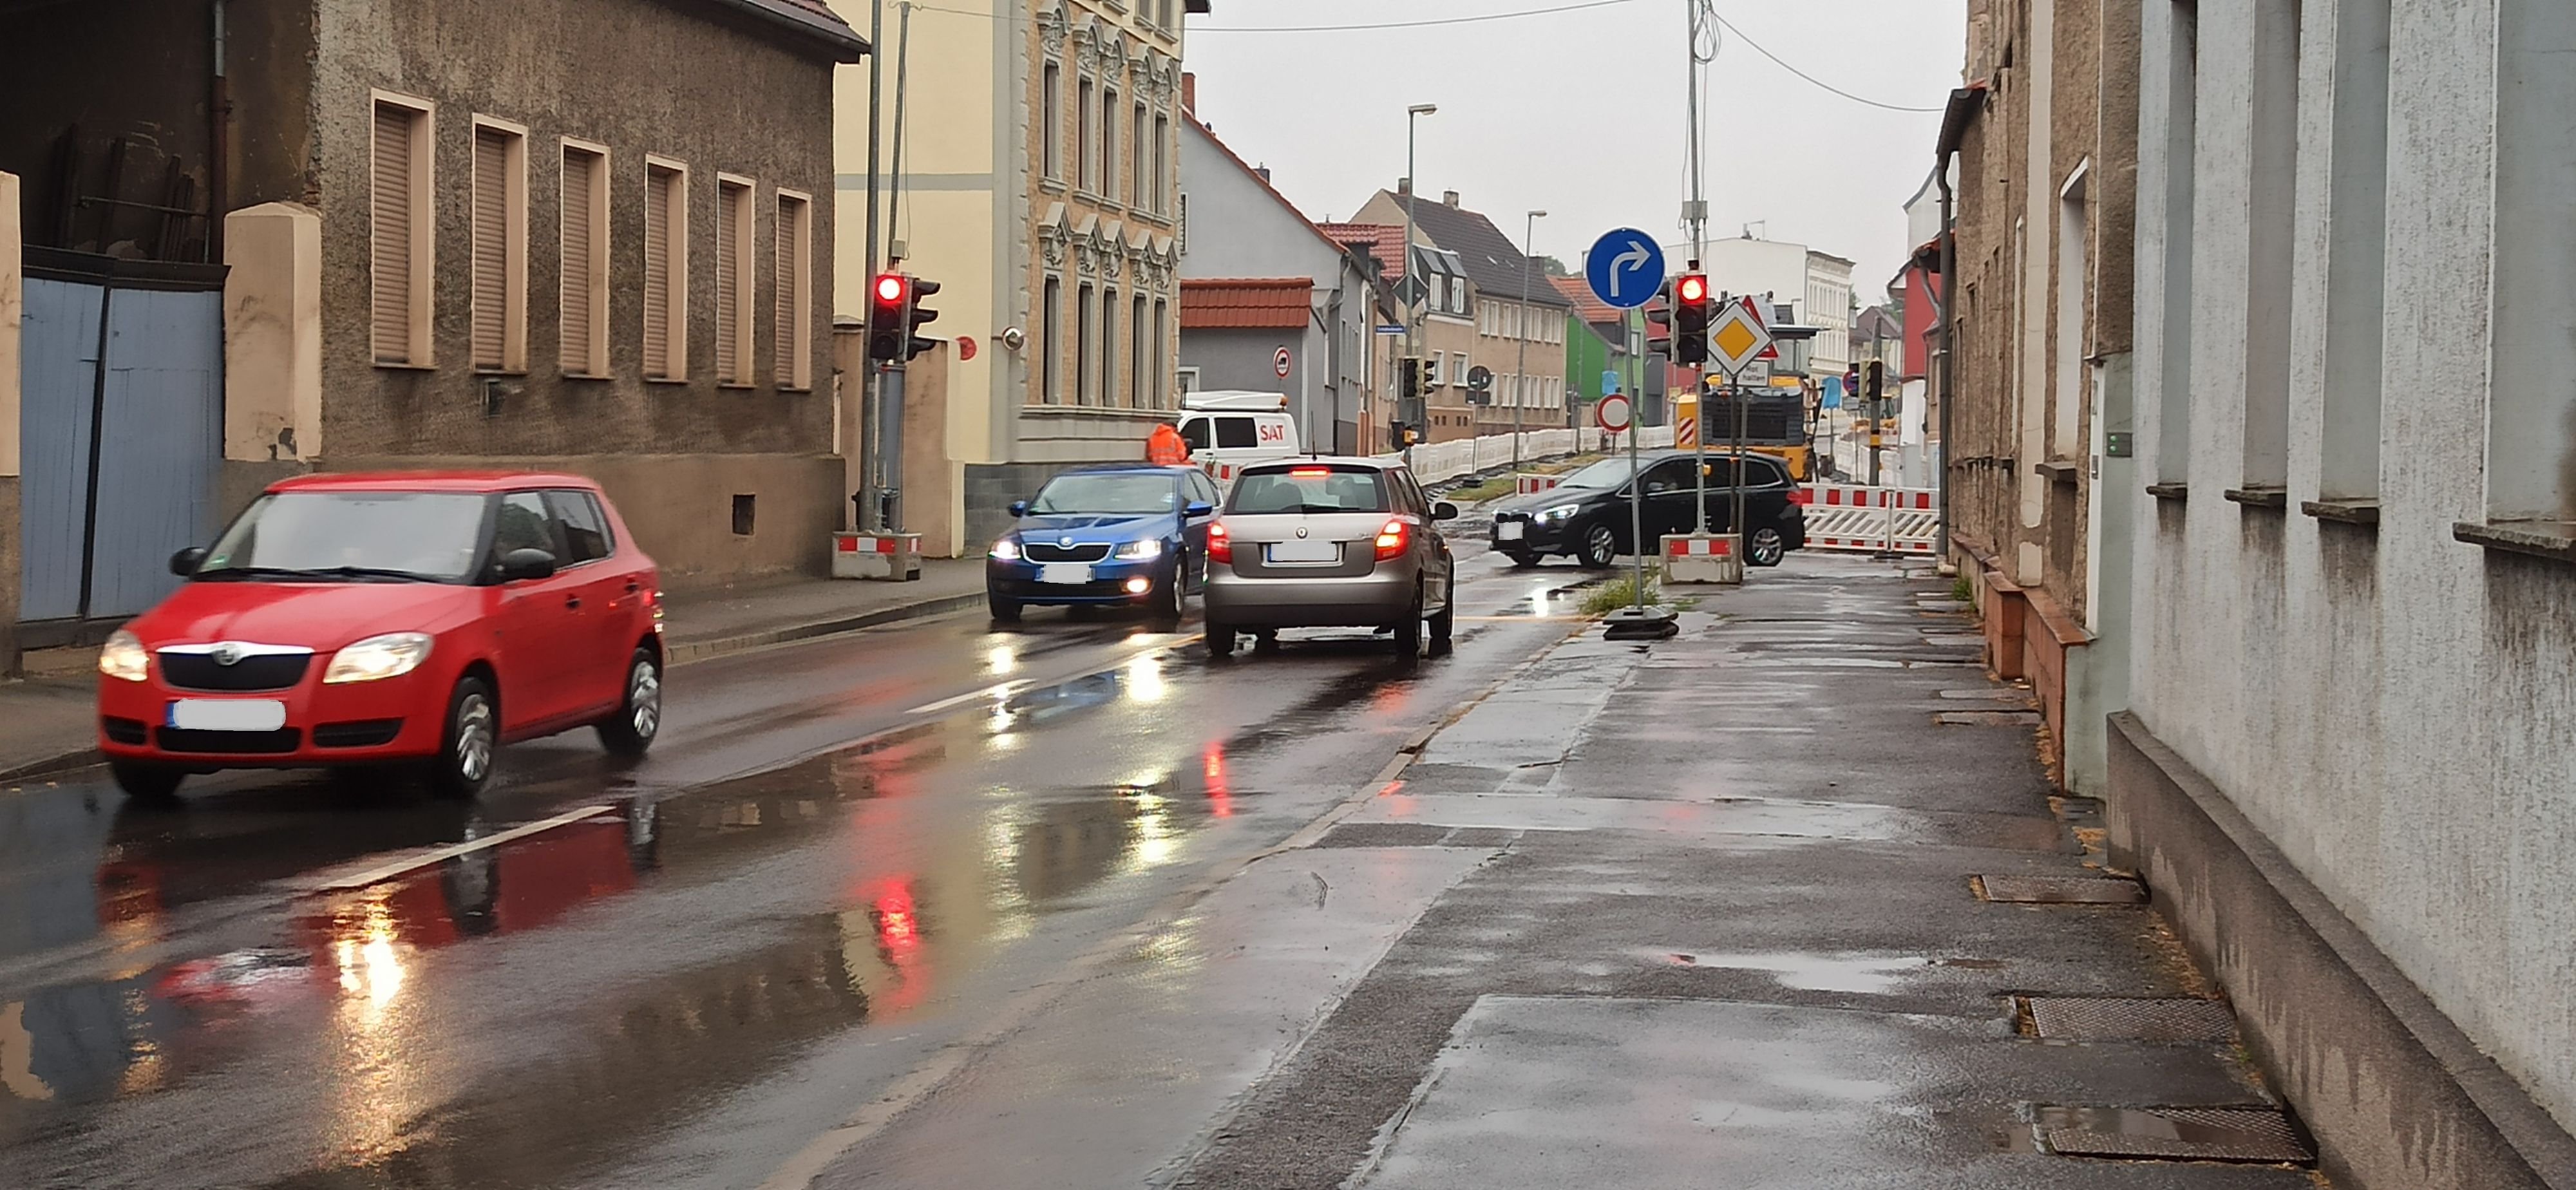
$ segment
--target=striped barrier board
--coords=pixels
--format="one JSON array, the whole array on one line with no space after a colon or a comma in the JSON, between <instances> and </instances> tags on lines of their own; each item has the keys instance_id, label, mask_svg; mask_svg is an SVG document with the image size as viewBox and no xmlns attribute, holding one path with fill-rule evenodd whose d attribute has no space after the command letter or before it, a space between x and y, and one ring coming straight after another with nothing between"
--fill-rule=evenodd
<instances>
[{"instance_id":1,"label":"striped barrier board","mask_svg":"<svg viewBox=\"0 0 2576 1190\"><path fill-rule=\"evenodd\" d=\"M1527 495L1550 490L1558 486L1561 481L1561 476L1553 474L1539 474L1523 473L1516 476L1516 494Z\"/></svg>"},{"instance_id":2,"label":"striped barrier board","mask_svg":"<svg viewBox=\"0 0 2576 1190\"><path fill-rule=\"evenodd\" d=\"M1932 489L1870 487L1849 485L1812 485L1793 494L1793 500L1806 506L1806 546L1818 549L1932 555L1938 532L1937 492Z\"/></svg>"}]
</instances>

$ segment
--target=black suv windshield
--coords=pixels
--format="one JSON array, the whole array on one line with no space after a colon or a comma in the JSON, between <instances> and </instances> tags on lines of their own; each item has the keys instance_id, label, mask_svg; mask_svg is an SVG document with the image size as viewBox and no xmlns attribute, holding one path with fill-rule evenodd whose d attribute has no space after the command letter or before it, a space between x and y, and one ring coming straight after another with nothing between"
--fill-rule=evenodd
<instances>
[{"instance_id":1,"label":"black suv windshield","mask_svg":"<svg viewBox=\"0 0 2576 1190\"><path fill-rule=\"evenodd\" d=\"M1556 486L1569 489L1594 489L1613 488L1626 481L1632 471L1632 465L1627 458L1611 458L1597 461L1565 476Z\"/></svg>"},{"instance_id":2,"label":"black suv windshield","mask_svg":"<svg viewBox=\"0 0 2576 1190\"><path fill-rule=\"evenodd\" d=\"M299 579L415 579L446 582L463 581L476 570L487 496L473 493L371 492L284 492L262 496L223 533L199 566L194 577L203 580L280 578Z\"/></svg>"},{"instance_id":3,"label":"black suv windshield","mask_svg":"<svg viewBox=\"0 0 2576 1190\"><path fill-rule=\"evenodd\" d=\"M1169 474L1077 474L1056 476L1045 484L1028 507L1031 514L1104 514L1147 515L1171 512L1177 503L1177 486Z\"/></svg>"},{"instance_id":4,"label":"black suv windshield","mask_svg":"<svg viewBox=\"0 0 2576 1190\"><path fill-rule=\"evenodd\" d=\"M1253 515L1266 514L1322 514L1352 512L1386 512L1390 507L1384 482L1376 468L1300 465L1289 467L1248 472L1239 479L1227 509L1229 513Z\"/></svg>"}]
</instances>

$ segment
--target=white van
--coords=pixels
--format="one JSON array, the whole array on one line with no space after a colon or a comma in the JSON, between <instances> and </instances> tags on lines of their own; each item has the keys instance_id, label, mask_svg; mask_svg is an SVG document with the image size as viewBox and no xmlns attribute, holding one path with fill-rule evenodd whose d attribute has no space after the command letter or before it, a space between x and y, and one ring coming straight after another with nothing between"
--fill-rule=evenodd
<instances>
[{"instance_id":1,"label":"white van","mask_svg":"<svg viewBox=\"0 0 2576 1190\"><path fill-rule=\"evenodd\" d=\"M1296 420L1288 413L1285 394L1242 391L1207 391L1185 394L1177 428L1191 452L1191 461L1209 471L1220 483L1231 482L1234 471L1244 465L1291 457L1303 452Z\"/></svg>"}]
</instances>

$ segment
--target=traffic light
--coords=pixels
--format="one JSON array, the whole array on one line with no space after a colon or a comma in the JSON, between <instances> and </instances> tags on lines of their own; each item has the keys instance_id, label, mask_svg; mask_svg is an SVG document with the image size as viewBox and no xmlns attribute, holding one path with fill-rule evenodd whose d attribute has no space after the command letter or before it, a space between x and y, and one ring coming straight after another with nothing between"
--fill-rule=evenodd
<instances>
[{"instance_id":1,"label":"traffic light","mask_svg":"<svg viewBox=\"0 0 2576 1190\"><path fill-rule=\"evenodd\" d=\"M1645 317L1648 324L1646 343L1648 353L1670 357L1672 349L1672 314L1668 304L1661 304L1647 308Z\"/></svg>"},{"instance_id":2,"label":"traffic light","mask_svg":"<svg viewBox=\"0 0 2576 1190\"><path fill-rule=\"evenodd\" d=\"M889 361L910 358L905 350L909 336L912 289L911 278L899 273L884 273L874 278L871 285L868 352L870 360Z\"/></svg>"},{"instance_id":3,"label":"traffic light","mask_svg":"<svg viewBox=\"0 0 2576 1190\"><path fill-rule=\"evenodd\" d=\"M1399 359L1398 396L1402 402L1420 401L1423 397L1425 386L1425 360L1414 357Z\"/></svg>"},{"instance_id":4,"label":"traffic light","mask_svg":"<svg viewBox=\"0 0 2576 1190\"><path fill-rule=\"evenodd\" d=\"M924 306L924 301L938 293L942 288L939 282L907 276L911 288L906 327L907 343L905 359L909 359L935 347L938 341L920 335L922 327L938 318L938 312Z\"/></svg>"},{"instance_id":5,"label":"traffic light","mask_svg":"<svg viewBox=\"0 0 2576 1190\"><path fill-rule=\"evenodd\" d=\"M871 312L869 320L869 358L879 361L908 360L935 346L936 341L917 335L920 327L937 319L938 312L921 307L920 301L941 291L940 283L900 273L881 273L871 284Z\"/></svg>"},{"instance_id":6,"label":"traffic light","mask_svg":"<svg viewBox=\"0 0 2576 1190\"><path fill-rule=\"evenodd\" d=\"M1873 359L1863 365L1863 390L1867 399L1874 403L1882 399L1884 379L1884 363Z\"/></svg>"},{"instance_id":7,"label":"traffic light","mask_svg":"<svg viewBox=\"0 0 2576 1190\"><path fill-rule=\"evenodd\" d=\"M1673 359L1676 364L1699 365L1706 363L1708 346L1707 339L1711 314L1711 295L1706 276L1696 273L1685 273L1676 278L1673 288L1674 304L1673 327Z\"/></svg>"}]
</instances>

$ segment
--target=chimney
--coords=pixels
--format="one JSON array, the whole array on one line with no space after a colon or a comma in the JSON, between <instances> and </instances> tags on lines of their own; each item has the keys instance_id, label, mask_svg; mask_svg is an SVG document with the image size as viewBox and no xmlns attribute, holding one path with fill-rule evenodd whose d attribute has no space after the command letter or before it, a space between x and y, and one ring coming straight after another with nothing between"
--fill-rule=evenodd
<instances>
[{"instance_id":1,"label":"chimney","mask_svg":"<svg viewBox=\"0 0 2576 1190\"><path fill-rule=\"evenodd\" d=\"M1181 97L1183 113L1195 115L1195 73L1185 71L1182 75Z\"/></svg>"},{"instance_id":2,"label":"chimney","mask_svg":"<svg viewBox=\"0 0 2576 1190\"><path fill-rule=\"evenodd\" d=\"M1398 179L1398 185L1395 193L1398 198L1409 196L1412 192L1412 179L1406 177Z\"/></svg>"},{"instance_id":3,"label":"chimney","mask_svg":"<svg viewBox=\"0 0 2576 1190\"><path fill-rule=\"evenodd\" d=\"M1254 171L1260 179L1266 183L1270 182L1272 177L1270 168L1265 165L1257 166Z\"/></svg>"},{"instance_id":4,"label":"chimney","mask_svg":"<svg viewBox=\"0 0 2576 1190\"><path fill-rule=\"evenodd\" d=\"M1443 193L1442 201L1445 206L1452 209L1457 209L1460 204L1460 195L1458 191L1446 189Z\"/></svg>"}]
</instances>

